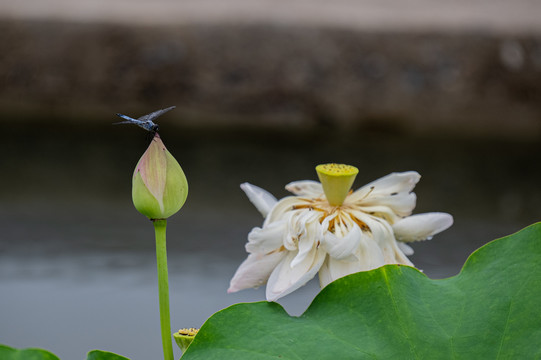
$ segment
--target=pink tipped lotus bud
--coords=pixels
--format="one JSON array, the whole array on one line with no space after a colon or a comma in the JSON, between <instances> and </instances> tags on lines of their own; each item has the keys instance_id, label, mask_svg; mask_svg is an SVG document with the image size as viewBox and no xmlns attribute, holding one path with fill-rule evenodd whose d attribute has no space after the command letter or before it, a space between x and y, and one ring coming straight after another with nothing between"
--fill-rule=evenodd
<instances>
[{"instance_id":1,"label":"pink tipped lotus bud","mask_svg":"<svg viewBox=\"0 0 541 360\"><path fill-rule=\"evenodd\" d=\"M157 132L151 143L139 161L134 172L133 177L132 196L134 204L137 210L152 220L159 219L165 219L178 212L185 202L188 192L188 184L184 172L176 160L166 148Z\"/></svg>"}]
</instances>

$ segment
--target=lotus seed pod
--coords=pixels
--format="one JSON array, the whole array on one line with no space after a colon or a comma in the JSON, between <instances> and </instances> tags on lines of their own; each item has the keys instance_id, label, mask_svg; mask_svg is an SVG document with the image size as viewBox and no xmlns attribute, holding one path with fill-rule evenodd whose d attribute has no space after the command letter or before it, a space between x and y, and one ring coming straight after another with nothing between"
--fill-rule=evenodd
<instances>
[{"instance_id":1,"label":"lotus seed pod","mask_svg":"<svg viewBox=\"0 0 541 360\"><path fill-rule=\"evenodd\" d=\"M184 353L193 341L199 330L200 329L190 328L188 329L184 328L186 329L181 329L177 332L173 334L175 340L180 349L181 349L182 353Z\"/></svg>"},{"instance_id":2,"label":"lotus seed pod","mask_svg":"<svg viewBox=\"0 0 541 360\"><path fill-rule=\"evenodd\" d=\"M355 167L347 165L330 163L332 164L324 164L316 166L316 170L324 191L326 197L330 205L335 206L341 206L349 192L359 170Z\"/></svg>"}]
</instances>

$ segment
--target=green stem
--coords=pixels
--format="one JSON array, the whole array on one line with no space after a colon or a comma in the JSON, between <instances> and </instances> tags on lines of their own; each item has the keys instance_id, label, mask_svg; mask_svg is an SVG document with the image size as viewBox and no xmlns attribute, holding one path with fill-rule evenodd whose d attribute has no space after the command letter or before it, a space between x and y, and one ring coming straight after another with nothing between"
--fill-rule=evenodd
<instances>
[{"instance_id":1,"label":"green stem","mask_svg":"<svg viewBox=\"0 0 541 360\"><path fill-rule=\"evenodd\" d=\"M159 293L159 299L160 319L162 340L164 356L164 360L174 360L171 335L172 336L170 320L169 299L168 273L167 262L166 237L166 228L167 222L164 218L157 220L153 220L156 238L156 251L158 275Z\"/></svg>"}]
</instances>

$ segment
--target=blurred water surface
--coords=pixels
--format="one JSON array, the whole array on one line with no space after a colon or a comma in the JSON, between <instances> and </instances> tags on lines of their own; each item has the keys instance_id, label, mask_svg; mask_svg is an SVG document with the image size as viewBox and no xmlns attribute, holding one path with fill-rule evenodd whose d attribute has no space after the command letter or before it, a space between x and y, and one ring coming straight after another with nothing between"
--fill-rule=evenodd
<instances>
[{"instance_id":1,"label":"blurred water surface","mask_svg":"<svg viewBox=\"0 0 541 360\"><path fill-rule=\"evenodd\" d=\"M412 261L430 277L441 278L457 274L469 253L490 240L507 235L541 219L541 147L539 143L436 137L408 137L398 132L366 131L338 132L330 128L313 131L252 131L248 129L230 129L216 130L168 128L162 125L162 139L186 172L191 187L188 200L182 211L169 220L168 237L172 318L173 329L200 326L211 314L236 302L264 300L264 288L227 295L228 282L245 255L246 236L252 227L261 225L263 218L239 190L239 184L247 181L269 190L279 198L288 195L283 186L293 180L316 179L314 167L323 162L343 162L360 168L354 188L394 171L416 170L423 176L415 191L418 196L416 212L443 211L455 215L455 225L431 241L415 244ZM153 231L152 226L131 204L131 173L148 142L143 131L134 127L112 127L104 123L96 126L72 126L14 125L8 129L1 146L5 156L1 159L0 200L0 342L16 347L43 347L66 359L82 359L89 350L96 348L116 352L136 360L161 357ZM280 301L291 315L301 314L319 290L315 281Z\"/></svg>"}]
</instances>

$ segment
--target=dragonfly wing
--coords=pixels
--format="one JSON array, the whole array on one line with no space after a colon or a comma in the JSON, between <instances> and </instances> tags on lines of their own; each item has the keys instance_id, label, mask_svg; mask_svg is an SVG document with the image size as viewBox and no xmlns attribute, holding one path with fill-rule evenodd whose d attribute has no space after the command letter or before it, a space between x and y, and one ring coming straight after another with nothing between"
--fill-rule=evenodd
<instances>
[{"instance_id":1,"label":"dragonfly wing","mask_svg":"<svg viewBox=\"0 0 541 360\"><path fill-rule=\"evenodd\" d=\"M149 114L143 116L137 119L138 120L144 122L152 121L153 120L167 112L175 108L177 106L172 106L167 108L155 111Z\"/></svg>"},{"instance_id":2,"label":"dragonfly wing","mask_svg":"<svg viewBox=\"0 0 541 360\"><path fill-rule=\"evenodd\" d=\"M139 122L136 122L132 120L129 120L125 121L117 122L113 123L113 125L122 124L135 124L139 125Z\"/></svg>"},{"instance_id":3,"label":"dragonfly wing","mask_svg":"<svg viewBox=\"0 0 541 360\"><path fill-rule=\"evenodd\" d=\"M132 123L136 123L139 121L128 116L118 113L116 115L128 121L129 122L123 122L121 123L126 123L130 122Z\"/></svg>"}]
</instances>

